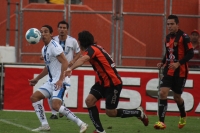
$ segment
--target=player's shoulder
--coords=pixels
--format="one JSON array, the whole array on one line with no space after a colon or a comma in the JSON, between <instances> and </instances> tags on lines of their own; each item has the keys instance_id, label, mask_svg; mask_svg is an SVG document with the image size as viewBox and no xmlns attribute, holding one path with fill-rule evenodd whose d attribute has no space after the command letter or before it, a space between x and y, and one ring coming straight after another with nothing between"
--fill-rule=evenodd
<instances>
[{"instance_id":1,"label":"player's shoulder","mask_svg":"<svg viewBox=\"0 0 200 133\"><path fill-rule=\"evenodd\" d=\"M67 37L67 41L78 41L73 37L68 35Z\"/></svg>"},{"instance_id":2,"label":"player's shoulder","mask_svg":"<svg viewBox=\"0 0 200 133\"><path fill-rule=\"evenodd\" d=\"M184 33L182 34L183 38L187 39L188 38L189 39L190 38L188 34L186 33Z\"/></svg>"},{"instance_id":3,"label":"player's shoulder","mask_svg":"<svg viewBox=\"0 0 200 133\"><path fill-rule=\"evenodd\" d=\"M171 36L170 32L169 34L166 35L166 40L169 41Z\"/></svg>"},{"instance_id":4,"label":"player's shoulder","mask_svg":"<svg viewBox=\"0 0 200 133\"><path fill-rule=\"evenodd\" d=\"M183 31L179 29L178 34L180 34L182 37L187 39L188 37L189 39L189 35Z\"/></svg>"},{"instance_id":5,"label":"player's shoulder","mask_svg":"<svg viewBox=\"0 0 200 133\"><path fill-rule=\"evenodd\" d=\"M190 38L188 34L181 30L179 30L179 33L183 40L183 42L188 43L190 42Z\"/></svg>"},{"instance_id":6,"label":"player's shoulder","mask_svg":"<svg viewBox=\"0 0 200 133\"><path fill-rule=\"evenodd\" d=\"M59 35L55 36L54 35L53 40L54 40L58 42L59 42Z\"/></svg>"},{"instance_id":7,"label":"player's shoulder","mask_svg":"<svg viewBox=\"0 0 200 133\"><path fill-rule=\"evenodd\" d=\"M100 49L99 48L103 49L101 48L103 47L99 47L100 45L93 44L93 45L88 46L87 48L90 52L90 50L95 51L99 51Z\"/></svg>"},{"instance_id":8,"label":"player's shoulder","mask_svg":"<svg viewBox=\"0 0 200 133\"><path fill-rule=\"evenodd\" d=\"M44 50L46 46L44 45L41 50L44 51Z\"/></svg>"},{"instance_id":9,"label":"player's shoulder","mask_svg":"<svg viewBox=\"0 0 200 133\"><path fill-rule=\"evenodd\" d=\"M52 39L49 44L50 47L60 47L59 43L53 39Z\"/></svg>"}]
</instances>

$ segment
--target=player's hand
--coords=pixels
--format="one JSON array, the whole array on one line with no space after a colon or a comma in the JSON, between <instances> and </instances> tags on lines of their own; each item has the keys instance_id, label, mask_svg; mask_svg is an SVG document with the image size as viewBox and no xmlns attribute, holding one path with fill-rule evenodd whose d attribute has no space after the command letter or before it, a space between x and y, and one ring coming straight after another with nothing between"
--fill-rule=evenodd
<instances>
[{"instance_id":1,"label":"player's hand","mask_svg":"<svg viewBox=\"0 0 200 133\"><path fill-rule=\"evenodd\" d=\"M73 71L69 68L65 71L64 72L65 78L66 76L70 77L72 72Z\"/></svg>"},{"instance_id":2,"label":"player's hand","mask_svg":"<svg viewBox=\"0 0 200 133\"><path fill-rule=\"evenodd\" d=\"M29 80L28 78L29 84L31 86L35 86L37 84L38 80L34 79Z\"/></svg>"},{"instance_id":3,"label":"player's hand","mask_svg":"<svg viewBox=\"0 0 200 133\"><path fill-rule=\"evenodd\" d=\"M168 67L169 69L173 69L173 70L177 69L180 65L180 63L178 62L174 63L170 63Z\"/></svg>"},{"instance_id":4,"label":"player's hand","mask_svg":"<svg viewBox=\"0 0 200 133\"><path fill-rule=\"evenodd\" d=\"M55 90L58 90L62 88L63 82L62 80L58 80L55 84Z\"/></svg>"},{"instance_id":5,"label":"player's hand","mask_svg":"<svg viewBox=\"0 0 200 133\"><path fill-rule=\"evenodd\" d=\"M160 69L163 65L163 63L157 63L157 67Z\"/></svg>"}]
</instances>

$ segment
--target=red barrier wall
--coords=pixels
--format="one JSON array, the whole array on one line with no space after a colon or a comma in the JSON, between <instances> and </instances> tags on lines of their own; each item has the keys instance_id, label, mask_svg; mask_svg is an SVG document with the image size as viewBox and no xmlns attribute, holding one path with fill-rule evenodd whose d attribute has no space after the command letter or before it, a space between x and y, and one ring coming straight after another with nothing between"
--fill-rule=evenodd
<instances>
[{"instance_id":1,"label":"red barrier wall","mask_svg":"<svg viewBox=\"0 0 200 133\"><path fill-rule=\"evenodd\" d=\"M147 114L153 115L157 114L158 105L157 101L158 89L157 90L158 82L158 69L139 69L117 68L119 73L122 78L123 84L123 88L121 92L120 97L118 108L124 108L131 109L136 108L141 105L145 109ZM42 71L43 66L21 65L6 65L5 68L4 98L4 103L3 110L13 110L34 111L30 99L30 97L34 91L36 91L42 84L46 82L46 77L42 78L35 86L30 86L27 80L33 78ZM96 75L91 67L80 67L73 71L73 76L71 76L71 86L68 92L68 95L64 94L64 101L68 108L74 112L80 112L85 113L87 112L86 105L84 101L89 93L90 89L95 82ZM199 80L200 76L200 71L190 71L182 96L185 102L185 108L188 116L199 116L200 110L200 95L199 88L200 84ZM172 96L168 96L168 106L167 115L174 115L179 116L179 110L176 103L174 101ZM100 113L105 113L105 100L103 99L97 103ZM50 111L47 103L45 100L44 107L45 105L45 110Z\"/></svg>"}]
</instances>

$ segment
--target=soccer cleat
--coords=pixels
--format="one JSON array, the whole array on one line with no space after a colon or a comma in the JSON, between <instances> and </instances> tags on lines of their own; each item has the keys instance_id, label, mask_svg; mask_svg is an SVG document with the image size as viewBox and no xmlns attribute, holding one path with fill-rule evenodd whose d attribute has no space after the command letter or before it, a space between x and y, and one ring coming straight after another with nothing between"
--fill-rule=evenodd
<instances>
[{"instance_id":1,"label":"soccer cleat","mask_svg":"<svg viewBox=\"0 0 200 133\"><path fill-rule=\"evenodd\" d=\"M154 128L157 129L165 129L166 127L166 125L162 122L159 121L155 123Z\"/></svg>"},{"instance_id":2,"label":"soccer cleat","mask_svg":"<svg viewBox=\"0 0 200 133\"><path fill-rule=\"evenodd\" d=\"M80 127L80 133L85 133L86 129L87 131L88 125L89 124L84 123L82 123Z\"/></svg>"},{"instance_id":3,"label":"soccer cleat","mask_svg":"<svg viewBox=\"0 0 200 133\"><path fill-rule=\"evenodd\" d=\"M140 119L146 127L147 125L148 127L149 122L148 118L144 111L142 107L141 106L136 109L141 111L141 116L137 118Z\"/></svg>"},{"instance_id":4,"label":"soccer cleat","mask_svg":"<svg viewBox=\"0 0 200 133\"><path fill-rule=\"evenodd\" d=\"M49 125L44 125L42 126L41 126L37 128L32 130L33 132L44 131L50 131L50 129Z\"/></svg>"},{"instance_id":5,"label":"soccer cleat","mask_svg":"<svg viewBox=\"0 0 200 133\"><path fill-rule=\"evenodd\" d=\"M101 132L96 129L96 131L95 129L93 133L106 133L105 130L102 132Z\"/></svg>"},{"instance_id":6,"label":"soccer cleat","mask_svg":"<svg viewBox=\"0 0 200 133\"><path fill-rule=\"evenodd\" d=\"M64 115L61 113L59 113L59 118L62 118Z\"/></svg>"},{"instance_id":7,"label":"soccer cleat","mask_svg":"<svg viewBox=\"0 0 200 133\"><path fill-rule=\"evenodd\" d=\"M178 128L181 129L186 125L186 117L180 117L179 123L178 124Z\"/></svg>"},{"instance_id":8,"label":"soccer cleat","mask_svg":"<svg viewBox=\"0 0 200 133\"><path fill-rule=\"evenodd\" d=\"M58 119L57 115L52 114L50 117L50 119Z\"/></svg>"}]
</instances>

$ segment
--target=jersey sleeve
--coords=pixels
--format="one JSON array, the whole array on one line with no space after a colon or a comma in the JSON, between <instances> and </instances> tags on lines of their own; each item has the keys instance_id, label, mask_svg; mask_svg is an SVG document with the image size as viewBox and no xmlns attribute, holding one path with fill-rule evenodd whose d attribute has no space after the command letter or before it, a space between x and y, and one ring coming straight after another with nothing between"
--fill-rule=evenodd
<instances>
[{"instance_id":1,"label":"jersey sleeve","mask_svg":"<svg viewBox=\"0 0 200 133\"><path fill-rule=\"evenodd\" d=\"M51 50L53 55L56 56L60 55L63 51L63 49L57 42L53 41L52 42L53 45Z\"/></svg>"},{"instance_id":2,"label":"jersey sleeve","mask_svg":"<svg viewBox=\"0 0 200 133\"><path fill-rule=\"evenodd\" d=\"M186 34L184 32L183 37L183 43L185 50L185 57L184 55L183 60L182 58L179 62L181 65L186 63L187 62L191 59L192 59L194 55L192 43L190 41L190 37Z\"/></svg>"},{"instance_id":3,"label":"jersey sleeve","mask_svg":"<svg viewBox=\"0 0 200 133\"><path fill-rule=\"evenodd\" d=\"M185 32L183 35L183 43L186 51L188 51L188 50L193 48L192 44L190 40L190 38Z\"/></svg>"}]
</instances>

